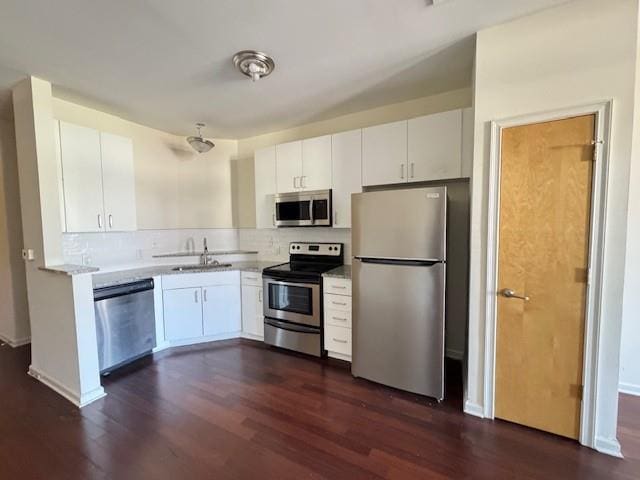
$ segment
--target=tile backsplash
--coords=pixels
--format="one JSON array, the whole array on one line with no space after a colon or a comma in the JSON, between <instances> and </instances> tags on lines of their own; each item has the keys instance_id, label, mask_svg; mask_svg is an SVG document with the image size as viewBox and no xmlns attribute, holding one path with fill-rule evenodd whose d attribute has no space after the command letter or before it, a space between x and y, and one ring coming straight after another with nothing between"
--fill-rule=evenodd
<instances>
[{"instance_id":1,"label":"tile backsplash","mask_svg":"<svg viewBox=\"0 0 640 480\"><path fill-rule=\"evenodd\" d=\"M308 228L250 229L239 229L239 248L245 250L255 250L259 252L258 259L263 260L280 260L284 262L288 260L288 247L290 242L298 241L307 242L333 242L345 244L344 263L351 264L351 229L338 229L318 227Z\"/></svg>"},{"instance_id":2,"label":"tile backsplash","mask_svg":"<svg viewBox=\"0 0 640 480\"><path fill-rule=\"evenodd\" d=\"M184 230L144 230L132 232L88 233L69 233L63 234L63 255L66 263L101 266L130 265L150 263L176 263L176 259L153 259L153 255L191 250L201 251L203 247L203 238L207 238L209 250L233 250L238 249L238 229L186 229Z\"/></svg>"},{"instance_id":3,"label":"tile backsplash","mask_svg":"<svg viewBox=\"0 0 640 480\"><path fill-rule=\"evenodd\" d=\"M254 229L220 229L144 230L132 232L88 233L63 233L63 254L66 263L106 267L129 266L157 263L189 263L184 259L154 259L153 255L191 250L201 251L203 246L203 238L207 238L209 250L245 250L258 251L257 260L288 261L288 244L293 241L322 242L337 242L345 244L345 263L351 263L350 229L315 228L291 228L258 230Z\"/></svg>"}]
</instances>

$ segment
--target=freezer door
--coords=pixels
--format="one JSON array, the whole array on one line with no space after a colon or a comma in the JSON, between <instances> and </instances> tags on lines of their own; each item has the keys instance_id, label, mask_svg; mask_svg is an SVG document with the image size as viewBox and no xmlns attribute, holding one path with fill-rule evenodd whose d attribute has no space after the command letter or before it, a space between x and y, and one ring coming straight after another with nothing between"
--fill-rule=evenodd
<instances>
[{"instance_id":1,"label":"freezer door","mask_svg":"<svg viewBox=\"0 0 640 480\"><path fill-rule=\"evenodd\" d=\"M352 228L353 252L355 256L390 258L435 259L441 260L446 259L446 203L447 198L446 187L435 187L360 193L352 195Z\"/></svg>"},{"instance_id":2,"label":"freezer door","mask_svg":"<svg viewBox=\"0 0 640 480\"><path fill-rule=\"evenodd\" d=\"M362 377L389 386L439 399L444 398L444 317L445 265L441 263L428 266L371 263L361 260L354 260L352 267L353 289L353 347L352 372L355 377Z\"/></svg>"}]
</instances>

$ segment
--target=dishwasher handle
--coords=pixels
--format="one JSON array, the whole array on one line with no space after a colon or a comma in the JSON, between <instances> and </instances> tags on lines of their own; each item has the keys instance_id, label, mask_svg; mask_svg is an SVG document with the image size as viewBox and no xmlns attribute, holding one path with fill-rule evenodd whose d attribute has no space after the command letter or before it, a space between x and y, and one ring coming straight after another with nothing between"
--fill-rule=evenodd
<instances>
[{"instance_id":1,"label":"dishwasher handle","mask_svg":"<svg viewBox=\"0 0 640 480\"><path fill-rule=\"evenodd\" d=\"M142 280L133 282L94 289L94 302L127 295L138 293L154 289L154 282L152 278Z\"/></svg>"}]
</instances>

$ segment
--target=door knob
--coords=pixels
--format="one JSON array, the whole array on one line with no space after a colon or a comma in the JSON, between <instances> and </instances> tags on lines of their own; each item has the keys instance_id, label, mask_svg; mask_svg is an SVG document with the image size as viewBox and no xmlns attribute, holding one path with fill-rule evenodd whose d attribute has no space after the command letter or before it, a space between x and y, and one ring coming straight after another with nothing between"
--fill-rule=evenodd
<instances>
[{"instance_id":1,"label":"door knob","mask_svg":"<svg viewBox=\"0 0 640 480\"><path fill-rule=\"evenodd\" d=\"M525 301L529 301L531 297L518 295L514 290L510 289L504 289L499 292L505 297L508 298L514 298L521 299Z\"/></svg>"}]
</instances>

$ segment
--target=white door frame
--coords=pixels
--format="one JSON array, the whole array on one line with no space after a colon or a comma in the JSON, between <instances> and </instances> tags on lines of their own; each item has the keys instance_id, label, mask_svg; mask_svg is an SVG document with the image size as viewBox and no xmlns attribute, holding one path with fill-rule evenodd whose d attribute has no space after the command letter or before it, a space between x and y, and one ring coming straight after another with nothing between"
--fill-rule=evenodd
<instances>
[{"instance_id":1,"label":"white door frame","mask_svg":"<svg viewBox=\"0 0 640 480\"><path fill-rule=\"evenodd\" d=\"M593 171L592 182L592 202L590 218L589 271L587 289L583 368L583 395L581 413L579 442L595 449L596 437L598 360L598 354L601 337L601 312L604 248L604 235L607 216L606 205L609 169L609 155L612 100L562 109L554 111L532 114L491 122L487 255L487 268L484 391L484 417L494 419L495 385L497 298L497 278L499 243L500 170L502 129L510 127L544 122L591 114L595 115L595 137L598 141Z\"/></svg>"}]
</instances>

